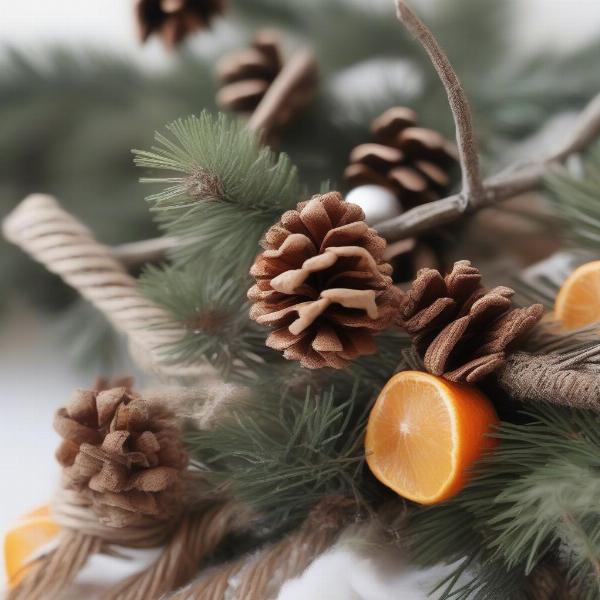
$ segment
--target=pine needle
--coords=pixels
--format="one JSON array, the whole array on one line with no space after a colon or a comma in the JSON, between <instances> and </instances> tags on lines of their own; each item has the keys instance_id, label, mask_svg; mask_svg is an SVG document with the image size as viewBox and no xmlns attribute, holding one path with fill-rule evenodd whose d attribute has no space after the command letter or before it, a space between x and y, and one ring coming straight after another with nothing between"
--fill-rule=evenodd
<instances>
[{"instance_id":1,"label":"pine needle","mask_svg":"<svg viewBox=\"0 0 600 600\"><path fill-rule=\"evenodd\" d=\"M479 599L509 597L513 595L490 595L489 590L509 585L511 580L520 582L519 588L523 588L524 579L548 558L565 561L570 581L579 582L578 598L590 600L600 594L600 577L596 568L600 551L600 511L596 505L600 490L600 421L597 414L586 411L544 406L524 414L529 419L525 424L503 423L495 435L501 445L480 462L471 482L459 496L445 504L417 512L408 528L408 543L416 560L423 564L460 561L455 572L467 577L467 584L451 577L444 581L446 598ZM465 559L471 566L467 575L463 573Z\"/></svg>"},{"instance_id":2,"label":"pine needle","mask_svg":"<svg viewBox=\"0 0 600 600\"><path fill-rule=\"evenodd\" d=\"M247 129L242 121L229 118L221 114L217 118L204 111L199 117L193 116L178 120L167 127L168 135L156 134L156 145L150 150L134 150L135 162L138 166L167 173L154 177L143 178L141 182L162 185L163 189L147 197L158 222L164 231L180 243L172 255L176 265L181 265L202 258L220 266L223 270L246 274L259 249L258 242L268 227L276 222L282 213L304 199L297 172L286 155L273 153L270 149L261 147L255 135Z\"/></svg>"}]
</instances>

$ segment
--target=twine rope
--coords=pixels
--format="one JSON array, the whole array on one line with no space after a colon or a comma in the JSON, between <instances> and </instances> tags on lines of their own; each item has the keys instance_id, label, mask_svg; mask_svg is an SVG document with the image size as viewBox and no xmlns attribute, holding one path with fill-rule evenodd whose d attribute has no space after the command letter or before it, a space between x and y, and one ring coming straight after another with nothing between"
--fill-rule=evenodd
<instances>
[{"instance_id":1,"label":"twine rope","mask_svg":"<svg viewBox=\"0 0 600 600\"><path fill-rule=\"evenodd\" d=\"M568 368L569 364L563 364L560 359L545 355L535 355L522 352L517 352L507 358L506 364L498 373L498 383L511 394L511 398L524 402L550 402L557 405L562 405L580 409L592 409L597 411L600 406L600 394L598 390L598 381L600 369L598 367L582 369Z\"/></svg>"},{"instance_id":2,"label":"twine rope","mask_svg":"<svg viewBox=\"0 0 600 600\"><path fill-rule=\"evenodd\" d=\"M132 353L137 361L165 376L201 376L212 370L204 364L185 367L166 364L160 350L183 337L186 332L182 327L176 324L159 328L148 326L155 322L167 323L171 320L164 310L143 296L137 288L136 280L127 273L124 267L114 256L111 249L97 242L90 230L61 208L57 200L48 195L36 194L25 198L3 222L3 231L6 238L18 246L51 271L59 276L103 313L116 327L128 336Z\"/></svg>"},{"instance_id":3,"label":"twine rope","mask_svg":"<svg viewBox=\"0 0 600 600\"><path fill-rule=\"evenodd\" d=\"M327 498L318 505L300 528L286 537L249 556L245 556L237 560L215 568L196 582L170 596L168 600L271 600L275 598L286 581L300 575L311 563L317 557L328 549L336 540L354 513L355 505L347 499Z\"/></svg>"},{"instance_id":4,"label":"twine rope","mask_svg":"<svg viewBox=\"0 0 600 600\"><path fill-rule=\"evenodd\" d=\"M196 574L203 559L212 553L228 534L246 526L245 512L231 502L214 503L204 510L186 514L168 522L151 522L150 518L134 526L116 528L103 525L76 492L68 490L57 495L53 513L62 530L57 546L49 552L31 563L31 569L18 586L8 593L6 600L43 600L56 597L70 586L92 555L101 552L109 553L114 545L135 548L152 548L166 543L161 555L147 567L115 586L104 596L104 600L157 600L178 587L185 584Z\"/></svg>"},{"instance_id":5,"label":"twine rope","mask_svg":"<svg viewBox=\"0 0 600 600\"><path fill-rule=\"evenodd\" d=\"M211 554L232 530L239 529L241 512L239 506L231 503L216 505L201 513L184 517L179 524L164 550L156 561L139 573L135 574L114 588L106 595L105 600L146 600L157 599L176 588L186 583L196 574L203 558Z\"/></svg>"},{"instance_id":6,"label":"twine rope","mask_svg":"<svg viewBox=\"0 0 600 600\"><path fill-rule=\"evenodd\" d=\"M19 585L8 592L5 600L45 600L58 597L61 591L70 585L91 556L101 551L103 547L103 540L78 531L68 530L62 534L57 547L52 551L31 564L31 569Z\"/></svg>"}]
</instances>

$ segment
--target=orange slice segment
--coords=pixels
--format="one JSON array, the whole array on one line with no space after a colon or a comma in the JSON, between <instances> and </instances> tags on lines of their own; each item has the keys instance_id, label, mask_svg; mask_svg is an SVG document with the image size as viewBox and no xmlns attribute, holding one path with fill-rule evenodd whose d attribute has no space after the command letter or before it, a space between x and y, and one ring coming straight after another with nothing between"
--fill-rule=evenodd
<instances>
[{"instance_id":1,"label":"orange slice segment","mask_svg":"<svg viewBox=\"0 0 600 600\"><path fill-rule=\"evenodd\" d=\"M383 389L370 414L365 439L366 460L373 474L384 484L402 496L422 504L434 504L447 499L459 492L465 485L469 468L495 440L485 435L499 422L492 403L476 388L450 382L440 377L417 371L405 371L393 376Z\"/></svg>"},{"instance_id":2,"label":"orange slice segment","mask_svg":"<svg viewBox=\"0 0 600 600\"><path fill-rule=\"evenodd\" d=\"M9 587L15 587L27 572L27 563L41 548L55 539L59 532L59 525L51 518L49 506L42 506L19 519L15 525L5 534L4 545L5 566Z\"/></svg>"},{"instance_id":3,"label":"orange slice segment","mask_svg":"<svg viewBox=\"0 0 600 600\"><path fill-rule=\"evenodd\" d=\"M600 261L593 261L580 266L569 276L560 289L555 302L555 319L562 321L564 327L568 329L574 329L600 321Z\"/></svg>"}]
</instances>

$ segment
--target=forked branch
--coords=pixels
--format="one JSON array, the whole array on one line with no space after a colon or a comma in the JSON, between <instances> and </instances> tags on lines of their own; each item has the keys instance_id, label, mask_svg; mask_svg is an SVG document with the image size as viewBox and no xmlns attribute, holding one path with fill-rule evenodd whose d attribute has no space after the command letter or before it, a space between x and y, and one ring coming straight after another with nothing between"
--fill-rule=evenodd
<instances>
[{"instance_id":1,"label":"forked branch","mask_svg":"<svg viewBox=\"0 0 600 600\"><path fill-rule=\"evenodd\" d=\"M472 120L472 115L468 100L463 88L447 56L440 46L432 32L428 28L410 8L404 0L396 0L397 14L398 18L412 35L420 42L427 53L445 89L454 120L459 157L462 176L462 189L461 194L468 204L475 206L483 199L484 191L480 171L478 151Z\"/></svg>"},{"instance_id":2,"label":"forked branch","mask_svg":"<svg viewBox=\"0 0 600 600\"><path fill-rule=\"evenodd\" d=\"M553 168L572 154L581 152L600 135L600 95L596 96L583 111L577 120L570 136L552 153L528 164L514 166L482 182L479 173L479 165L470 109L465 94L446 56L430 31L408 6L405 0L396 0L398 19L421 43L430 57L446 90L454 119L462 174L462 190L458 193L436 201L419 206L391 219L377 225L378 232L390 243L437 228L460 219L464 214L538 188L544 176Z\"/></svg>"},{"instance_id":3,"label":"forked branch","mask_svg":"<svg viewBox=\"0 0 600 600\"><path fill-rule=\"evenodd\" d=\"M460 192L439 200L416 207L394 218L377 224L377 231L389 242L394 242L417 235L459 220L466 214L538 188L546 175L572 155L583 152L600 134L600 94L593 99L577 118L570 133L553 152L524 164L516 164L498 174L482 181L471 113L466 96L448 59L431 32L408 6L405 0L395 0L399 19L424 47L431 59L447 92L449 104L454 118L462 176L462 188ZM300 51L280 74L250 120L249 126L255 130L268 130L279 107L286 102L290 92L302 78L314 59L309 51ZM174 244L173 240L158 239L125 245L114 249L117 257L130 267L141 264L147 260L159 260L164 258L166 250Z\"/></svg>"}]
</instances>

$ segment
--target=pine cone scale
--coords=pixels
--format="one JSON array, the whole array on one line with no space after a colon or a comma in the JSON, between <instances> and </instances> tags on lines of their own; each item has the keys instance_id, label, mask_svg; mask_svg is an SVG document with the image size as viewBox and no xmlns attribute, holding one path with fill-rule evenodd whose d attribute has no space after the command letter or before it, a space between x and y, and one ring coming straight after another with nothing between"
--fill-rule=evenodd
<instances>
[{"instance_id":1,"label":"pine cone scale","mask_svg":"<svg viewBox=\"0 0 600 600\"><path fill-rule=\"evenodd\" d=\"M98 432L94 429L86 425L73 420L68 413L66 409L59 409L54 419L54 427L58 434L69 442L76 444L87 443L99 443L102 439Z\"/></svg>"},{"instance_id":2,"label":"pine cone scale","mask_svg":"<svg viewBox=\"0 0 600 600\"><path fill-rule=\"evenodd\" d=\"M399 303L399 293L391 286L390 267L382 260L385 244L365 222L360 208L344 202L340 195L332 192L299 204L296 211L289 211L283 215L281 221L266 234L263 243L264 251L256 260L251 272L257 281L247 295L253 303L250 313L251 318L276 330L267 339L267 346L284 352L286 358L301 361L302 365L312 368L326 367L343 368L356 356L373 352L374 344L367 338L391 325L395 318Z\"/></svg>"},{"instance_id":3,"label":"pine cone scale","mask_svg":"<svg viewBox=\"0 0 600 600\"><path fill-rule=\"evenodd\" d=\"M187 463L175 417L157 405L149 404L125 387L101 391L79 391L70 406L59 410L55 420L55 428L64 439L57 452L57 458L62 466L67 482L85 497L103 521L110 526L122 526L135 523L141 518L149 516L164 519L170 518L180 508L182 476ZM89 425L84 425L76 419L85 420ZM95 424L90 422L95 415Z\"/></svg>"},{"instance_id":4,"label":"pine cone scale","mask_svg":"<svg viewBox=\"0 0 600 600\"><path fill-rule=\"evenodd\" d=\"M435 270L427 269L421 270L403 301L400 320L413 339L416 349L422 357L427 371L453 381L473 383L488 375L502 366L513 347L543 316L543 307L538 304L523 309L512 307L513 290L503 286L487 290L481 286L481 277L479 271L471 266L467 260L455 263L451 273L444 278Z\"/></svg>"}]
</instances>

